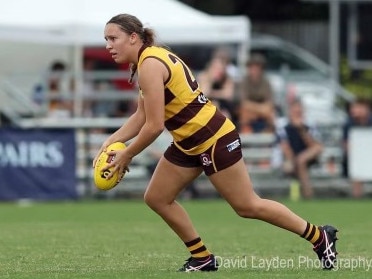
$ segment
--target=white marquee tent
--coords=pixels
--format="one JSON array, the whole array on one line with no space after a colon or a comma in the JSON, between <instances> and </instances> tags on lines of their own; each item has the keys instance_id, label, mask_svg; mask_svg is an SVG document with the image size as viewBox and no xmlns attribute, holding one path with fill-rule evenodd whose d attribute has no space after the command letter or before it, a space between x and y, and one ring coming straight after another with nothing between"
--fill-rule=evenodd
<instances>
[{"instance_id":1,"label":"white marquee tent","mask_svg":"<svg viewBox=\"0 0 372 279\"><path fill-rule=\"evenodd\" d=\"M120 13L128 13L137 16L146 26L155 30L158 39L161 43L172 44L236 44L238 48L237 61L242 65L246 58L246 52L250 37L250 22L245 16L212 16L196 10L176 0L26 0L0 0L0 61L8 67L0 69L0 76L5 73L15 73L19 71L40 70L48 65L51 60L55 59L56 53L70 64L75 72L81 71L82 49L86 46L104 46L103 30L106 22L113 16ZM19 62L24 66L19 69Z\"/></svg>"},{"instance_id":2,"label":"white marquee tent","mask_svg":"<svg viewBox=\"0 0 372 279\"><path fill-rule=\"evenodd\" d=\"M212 16L196 10L180 2L173 0L75 0L21 0L7 1L1 0L0 33L0 39L9 39L17 41L32 41L64 44L79 43L93 45L103 45L103 25L113 16L120 13L129 13L137 16L146 26L155 28L161 41L169 43L197 43L246 42L249 37L249 23L246 17L240 16L223 17L219 16Z\"/></svg>"},{"instance_id":3,"label":"white marquee tent","mask_svg":"<svg viewBox=\"0 0 372 279\"><path fill-rule=\"evenodd\" d=\"M135 15L143 22L146 27L154 28L159 41L168 44L214 44L233 43L238 45L240 51L238 61L243 61L246 55L245 51L250 37L250 22L245 16L212 16L196 10L176 0L51 0L0 0L1 13L0 20L0 43L12 42L12 47L19 47L21 42L25 43L52 44L60 46L66 45L71 46L104 46L103 31L105 23L113 16L120 13L129 13ZM7 56L6 51L1 51Z\"/></svg>"}]
</instances>

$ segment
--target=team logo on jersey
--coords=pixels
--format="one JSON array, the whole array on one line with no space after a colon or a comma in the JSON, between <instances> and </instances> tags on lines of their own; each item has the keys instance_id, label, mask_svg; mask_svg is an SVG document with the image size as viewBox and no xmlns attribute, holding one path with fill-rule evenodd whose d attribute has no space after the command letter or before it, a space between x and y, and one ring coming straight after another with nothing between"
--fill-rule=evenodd
<instances>
[{"instance_id":1,"label":"team logo on jersey","mask_svg":"<svg viewBox=\"0 0 372 279\"><path fill-rule=\"evenodd\" d=\"M234 150L240 146L240 144L239 139L236 140L226 146L229 152L233 151Z\"/></svg>"},{"instance_id":2,"label":"team logo on jersey","mask_svg":"<svg viewBox=\"0 0 372 279\"><path fill-rule=\"evenodd\" d=\"M210 158L209 154L204 153L200 155L200 159L201 159L203 167L204 166L208 166L212 164L211 158Z\"/></svg>"},{"instance_id":3,"label":"team logo on jersey","mask_svg":"<svg viewBox=\"0 0 372 279\"><path fill-rule=\"evenodd\" d=\"M204 104L208 102L208 98L202 93L201 92L198 96L198 99L199 103Z\"/></svg>"}]
</instances>

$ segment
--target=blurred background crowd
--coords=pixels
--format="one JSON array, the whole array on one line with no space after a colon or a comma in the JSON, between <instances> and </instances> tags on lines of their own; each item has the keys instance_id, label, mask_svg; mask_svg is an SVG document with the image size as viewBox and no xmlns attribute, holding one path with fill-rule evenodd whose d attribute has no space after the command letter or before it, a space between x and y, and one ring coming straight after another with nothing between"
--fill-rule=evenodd
<instances>
[{"instance_id":1,"label":"blurred background crowd","mask_svg":"<svg viewBox=\"0 0 372 279\"><path fill-rule=\"evenodd\" d=\"M336 8L331 1L301 1L297 0L275 1L266 0L254 1L203 1L183 0L189 9L193 7L209 14L225 16L242 15L249 19L248 38L243 50L237 44L217 43L188 43L166 44L192 68L204 94L234 122L242 136L242 145L247 167L262 194L271 195L281 187L294 199L320 197L327 190L327 194L360 198L370 195L369 180L350 175L350 131L356 127L371 127L372 74L372 44L368 34L368 16L372 10L372 4L355 1L339 1ZM0 101L1 127L34 128L71 128L77 132L77 147L84 156L77 156L77 168L85 169L82 175L77 174L83 195L91 192L91 178L89 170L85 170L94 152L107 134L115 130L136 108L137 84L128 82L128 65L116 65L103 47L87 45L81 49L81 71L77 72L76 64L70 60L57 57L48 57L48 65L41 54L34 59L43 61L44 71L36 73L22 72L22 63L29 62L13 59L12 72L1 71ZM171 140L169 133L165 133L134 162L139 174L133 180L133 188L144 189L137 184L144 185L165 148ZM202 196L206 188L200 185L191 185L185 195L196 198ZM336 11L338 28L331 27L334 11ZM0 48L6 49L9 43L0 37ZM337 49L332 49L332 42L328 38L337 38ZM347 39L358 36L358 40L354 44ZM357 23L356 31L347 27ZM129 191L129 187L123 181L123 189ZM11 106L11 102L17 102L16 109ZM337 70L333 65L336 58ZM79 141L81 137L90 139Z\"/></svg>"}]
</instances>

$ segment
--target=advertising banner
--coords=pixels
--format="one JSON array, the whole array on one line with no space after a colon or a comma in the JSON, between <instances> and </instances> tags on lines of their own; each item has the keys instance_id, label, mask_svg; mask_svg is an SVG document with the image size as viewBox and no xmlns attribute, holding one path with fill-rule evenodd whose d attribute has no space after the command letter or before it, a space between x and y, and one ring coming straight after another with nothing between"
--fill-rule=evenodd
<instances>
[{"instance_id":1,"label":"advertising banner","mask_svg":"<svg viewBox=\"0 0 372 279\"><path fill-rule=\"evenodd\" d=\"M368 181L372 181L372 173L371 169L372 161L372 128L363 128L358 127L351 129L350 133L349 148L349 168L350 176L353 180Z\"/></svg>"},{"instance_id":2,"label":"advertising banner","mask_svg":"<svg viewBox=\"0 0 372 279\"><path fill-rule=\"evenodd\" d=\"M28 129L26 130L7 128L5 129L0 129L0 200L35 199L39 200L62 199L72 199L77 197L76 184L76 176L75 172L76 166L75 134L73 129Z\"/></svg>"}]
</instances>

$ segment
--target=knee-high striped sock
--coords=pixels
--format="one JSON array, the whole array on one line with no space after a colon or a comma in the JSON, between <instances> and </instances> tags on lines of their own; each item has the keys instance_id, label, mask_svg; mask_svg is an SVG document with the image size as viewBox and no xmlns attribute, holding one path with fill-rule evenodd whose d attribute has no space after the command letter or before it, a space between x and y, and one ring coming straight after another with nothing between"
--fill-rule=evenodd
<instances>
[{"instance_id":1,"label":"knee-high striped sock","mask_svg":"<svg viewBox=\"0 0 372 279\"><path fill-rule=\"evenodd\" d=\"M305 230L301 237L304 238L309 241L315 246L323 241L323 234L317 226L307 222L307 225Z\"/></svg>"},{"instance_id":2,"label":"knee-high striped sock","mask_svg":"<svg viewBox=\"0 0 372 279\"><path fill-rule=\"evenodd\" d=\"M195 258L204 258L210 256L211 254L210 252L203 243L200 237L188 242L185 242L185 244L191 254L192 257Z\"/></svg>"}]
</instances>

